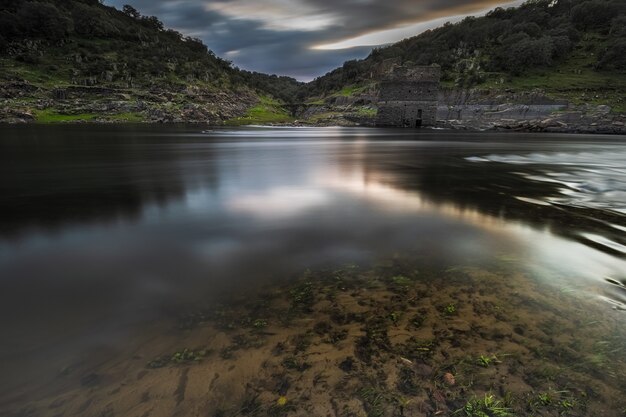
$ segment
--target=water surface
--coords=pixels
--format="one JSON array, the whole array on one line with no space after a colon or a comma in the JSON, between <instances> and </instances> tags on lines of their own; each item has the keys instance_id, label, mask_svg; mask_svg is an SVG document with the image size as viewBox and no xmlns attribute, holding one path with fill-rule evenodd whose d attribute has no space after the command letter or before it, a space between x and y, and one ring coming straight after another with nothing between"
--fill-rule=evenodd
<instances>
[{"instance_id":1,"label":"water surface","mask_svg":"<svg viewBox=\"0 0 626 417\"><path fill-rule=\"evenodd\" d=\"M225 294L255 293L255 288L276 283L300 282L305 271L329 271L355 264L369 280L393 260L405 260L384 279L410 275L417 270L430 271L429 282L452 280L432 271L469 270L467 280L489 271L521 287L532 281L559 296L545 297L534 307L538 314L574 305L605 316L598 325L615 336L617 350L624 337L614 327L623 320L626 298L626 201L626 145L622 137L329 128L243 128L234 130L168 126L21 126L0 128L0 338L0 409L54 416L60 407L39 404L76 388L71 384L82 380L81 389L92 389L90 376L104 374L98 364L122 357L119 352L144 342L147 333L158 346L151 329L200 305L228 299ZM69 415L101 413L78 408ZM58 378L72 372L78 380ZM611 363L618 371L623 364Z\"/></svg>"}]
</instances>

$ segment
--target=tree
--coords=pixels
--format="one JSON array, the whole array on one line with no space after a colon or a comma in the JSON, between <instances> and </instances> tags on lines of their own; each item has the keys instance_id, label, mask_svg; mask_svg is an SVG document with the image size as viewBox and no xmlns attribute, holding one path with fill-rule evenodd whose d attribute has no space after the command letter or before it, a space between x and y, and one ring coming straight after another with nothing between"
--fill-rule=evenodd
<instances>
[{"instance_id":1,"label":"tree","mask_svg":"<svg viewBox=\"0 0 626 417\"><path fill-rule=\"evenodd\" d=\"M572 21L576 26L577 28L585 30L593 28L608 27L608 22L610 22L613 17L619 14L620 10L617 5L610 2L598 0L581 2L572 8Z\"/></svg>"},{"instance_id":2,"label":"tree","mask_svg":"<svg viewBox=\"0 0 626 417\"><path fill-rule=\"evenodd\" d=\"M143 25L147 27L158 31L163 31L164 27L163 23L155 16L143 16L140 20Z\"/></svg>"},{"instance_id":3,"label":"tree","mask_svg":"<svg viewBox=\"0 0 626 417\"><path fill-rule=\"evenodd\" d=\"M55 6L49 3L33 1L23 3L17 14L17 19L19 24L27 34L39 37L43 37L54 40L61 39L67 34L71 27L71 22L67 17L63 16Z\"/></svg>"},{"instance_id":4,"label":"tree","mask_svg":"<svg viewBox=\"0 0 626 417\"><path fill-rule=\"evenodd\" d=\"M141 16L140 12L130 5L126 4L128 5L124 5L122 9L123 13L135 19L139 19Z\"/></svg>"},{"instance_id":5,"label":"tree","mask_svg":"<svg viewBox=\"0 0 626 417\"><path fill-rule=\"evenodd\" d=\"M626 70L626 39L618 39L610 45L606 52L602 55L598 63L598 67L603 69L607 69L612 68L619 70Z\"/></svg>"},{"instance_id":6,"label":"tree","mask_svg":"<svg viewBox=\"0 0 626 417\"><path fill-rule=\"evenodd\" d=\"M11 39L19 34L19 30L16 21L16 16L6 11L0 11L0 35L7 39Z\"/></svg>"},{"instance_id":7,"label":"tree","mask_svg":"<svg viewBox=\"0 0 626 417\"><path fill-rule=\"evenodd\" d=\"M506 38L503 43L496 53L497 61L496 65L500 68L507 70L514 74L518 74L523 73L526 69L538 66L550 65L554 54L554 44L551 37L545 36L538 39L530 38L525 32L518 32Z\"/></svg>"},{"instance_id":8,"label":"tree","mask_svg":"<svg viewBox=\"0 0 626 417\"><path fill-rule=\"evenodd\" d=\"M76 33L84 35L94 35L101 36L113 34L117 34L117 29L111 24L110 20L106 14L102 12L100 8L89 6L85 4L76 3L72 11L72 15L74 23L74 29Z\"/></svg>"},{"instance_id":9,"label":"tree","mask_svg":"<svg viewBox=\"0 0 626 417\"><path fill-rule=\"evenodd\" d=\"M626 15L622 15L613 19L611 23L610 36L616 38L620 38L618 37L626 38Z\"/></svg>"}]
</instances>

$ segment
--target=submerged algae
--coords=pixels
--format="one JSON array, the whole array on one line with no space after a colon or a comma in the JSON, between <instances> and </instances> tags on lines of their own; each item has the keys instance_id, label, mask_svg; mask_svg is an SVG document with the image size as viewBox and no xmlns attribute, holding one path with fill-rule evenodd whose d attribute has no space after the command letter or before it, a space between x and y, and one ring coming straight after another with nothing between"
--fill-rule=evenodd
<instances>
[{"instance_id":1,"label":"submerged algae","mask_svg":"<svg viewBox=\"0 0 626 417\"><path fill-rule=\"evenodd\" d=\"M618 311L607 311L590 300L582 300L538 282L525 274L472 267L425 270L416 275L413 267L397 262L362 270L352 267L334 271L306 272L301 279L289 283L271 284L222 300L222 305L204 308L184 315L180 322L139 347L142 356L163 358L139 378L132 378L135 364L120 356L96 372L105 376L97 389L74 388L63 394L63 409L69 416L90 396L84 415L96 415L113 402L117 414L151 412L152 417L202 410L203 415L358 416L452 415L479 416L537 415L548 416L620 416L626 405L626 364L620 352L625 338ZM49 408L53 398L35 405L41 409ZM177 346L204 346L195 350L173 348Z\"/></svg>"}]
</instances>

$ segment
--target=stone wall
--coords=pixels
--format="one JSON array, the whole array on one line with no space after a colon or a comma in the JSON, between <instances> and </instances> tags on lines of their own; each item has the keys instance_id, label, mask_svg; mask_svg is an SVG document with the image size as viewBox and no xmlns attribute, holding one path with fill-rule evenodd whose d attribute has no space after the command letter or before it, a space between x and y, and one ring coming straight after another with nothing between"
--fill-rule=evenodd
<instances>
[{"instance_id":1,"label":"stone wall","mask_svg":"<svg viewBox=\"0 0 626 417\"><path fill-rule=\"evenodd\" d=\"M439 89L440 67L415 67L409 68L397 67L381 81L376 125L381 126L409 127L434 126L437 121L437 108Z\"/></svg>"},{"instance_id":2,"label":"stone wall","mask_svg":"<svg viewBox=\"0 0 626 417\"><path fill-rule=\"evenodd\" d=\"M437 105L437 101L389 101L379 106L376 124L380 126L412 127L431 126L436 125ZM421 120L421 125L416 125L417 120Z\"/></svg>"},{"instance_id":3,"label":"stone wall","mask_svg":"<svg viewBox=\"0 0 626 417\"><path fill-rule=\"evenodd\" d=\"M387 101L429 101L427 100L437 101L438 97L438 88L437 83L429 81L404 81L386 80L381 83L381 87L379 100L384 102Z\"/></svg>"}]
</instances>

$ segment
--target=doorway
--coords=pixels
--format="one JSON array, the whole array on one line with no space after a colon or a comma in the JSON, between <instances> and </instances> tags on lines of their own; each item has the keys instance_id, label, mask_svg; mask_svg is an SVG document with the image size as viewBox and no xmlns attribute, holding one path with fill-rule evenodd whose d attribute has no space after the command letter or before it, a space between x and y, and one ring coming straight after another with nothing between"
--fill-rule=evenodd
<instances>
[{"instance_id":1,"label":"doorway","mask_svg":"<svg viewBox=\"0 0 626 417\"><path fill-rule=\"evenodd\" d=\"M417 118L415 122L415 127L417 128L421 127L422 123L422 109L418 109L417 114Z\"/></svg>"}]
</instances>

